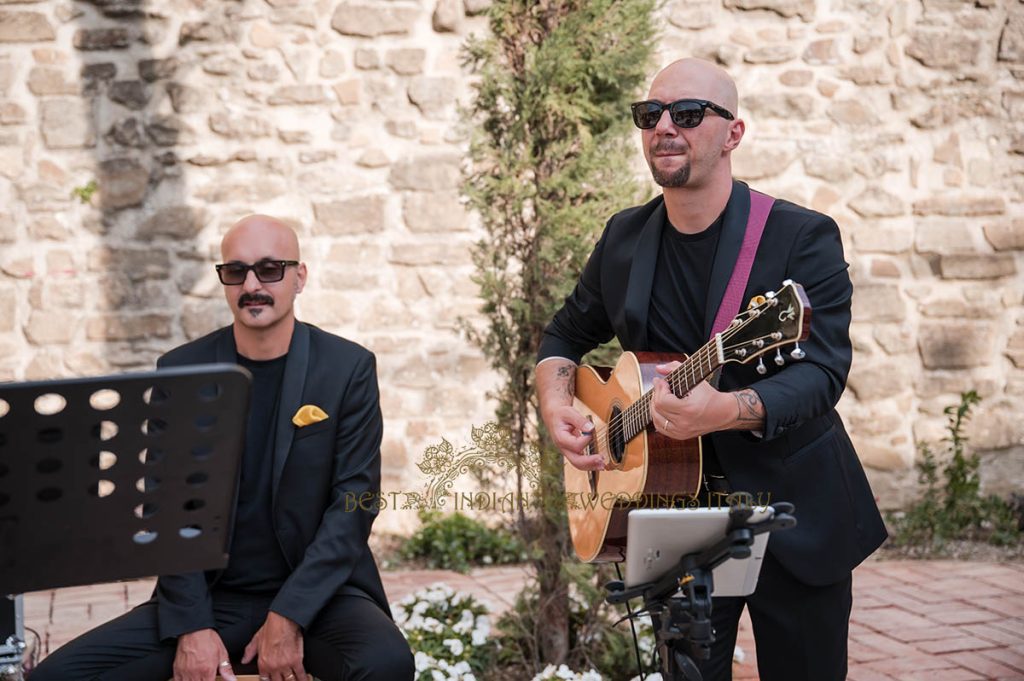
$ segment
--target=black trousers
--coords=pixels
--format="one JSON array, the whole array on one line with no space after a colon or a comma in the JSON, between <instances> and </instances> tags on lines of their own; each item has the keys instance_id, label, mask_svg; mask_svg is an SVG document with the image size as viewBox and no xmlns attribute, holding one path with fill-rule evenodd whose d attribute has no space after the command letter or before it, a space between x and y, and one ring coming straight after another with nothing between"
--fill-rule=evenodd
<instances>
[{"instance_id":1,"label":"black trousers","mask_svg":"<svg viewBox=\"0 0 1024 681\"><path fill-rule=\"evenodd\" d=\"M392 620L369 598L346 595L333 597L304 633L304 669L322 681L360 681L374 679L412 680L414 676L413 656L405 639ZM48 656L31 675L32 681L166 681L172 677L177 642L159 640L156 601L148 601L125 614L80 636ZM240 659L245 647L265 620L272 597L213 591L213 599L216 627L234 663Z\"/></svg>"},{"instance_id":2,"label":"black trousers","mask_svg":"<svg viewBox=\"0 0 1024 681\"><path fill-rule=\"evenodd\" d=\"M847 645L850 613L852 606L852 576L838 583L821 587L807 585L794 579L768 552L764 557L756 591L748 597L713 598L712 622L716 633L710 659L699 665L705 681L731 681L733 656L737 636L738 624L744 605L749 609L756 646L758 671L761 681L843 681L847 674Z\"/></svg>"}]
</instances>

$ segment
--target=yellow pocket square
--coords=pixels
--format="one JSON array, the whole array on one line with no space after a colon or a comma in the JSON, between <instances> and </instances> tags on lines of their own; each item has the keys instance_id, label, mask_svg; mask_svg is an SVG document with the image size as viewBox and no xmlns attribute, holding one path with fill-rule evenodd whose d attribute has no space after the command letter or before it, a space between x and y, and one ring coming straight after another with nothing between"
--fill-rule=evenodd
<instances>
[{"instance_id":1,"label":"yellow pocket square","mask_svg":"<svg viewBox=\"0 0 1024 681\"><path fill-rule=\"evenodd\" d=\"M296 427L300 428L328 419L328 415L316 405L304 405L298 410L292 418L292 422Z\"/></svg>"}]
</instances>

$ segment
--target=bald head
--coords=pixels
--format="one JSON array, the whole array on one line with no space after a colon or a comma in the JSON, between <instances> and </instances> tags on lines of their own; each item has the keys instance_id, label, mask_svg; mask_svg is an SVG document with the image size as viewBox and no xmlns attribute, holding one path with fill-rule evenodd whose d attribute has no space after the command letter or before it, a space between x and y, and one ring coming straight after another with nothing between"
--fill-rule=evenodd
<instances>
[{"instance_id":1,"label":"bald head","mask_svg":"<svg viewBox=\"0 0 1024 681\"><path fill-rule=\"evenodd\" d=\"M229 261L229 253L234 254L240 251L249 251L253 248L266 250L258 256L246 262L253 262L264 258L275 259L300 260L300 254L298 238L294 230L278 218L266 215L254 214L243 218L233 225L224 236L221 243L221 252L224 259Z\"/></svg>"},{"instance_id":2,"label":"bald head","mask_svg":"<svg viewBox=\"0 0 1024 681\"><path fill-rule=\"evenodd\" d=\"M665 102L686 98L706 99L719 105L738 116L738 96L735 83L726 71L710 61L693 58L686 58L675 61L664 68L655 76L650 89L649 98Z\"/></svg>"}]
</instances>

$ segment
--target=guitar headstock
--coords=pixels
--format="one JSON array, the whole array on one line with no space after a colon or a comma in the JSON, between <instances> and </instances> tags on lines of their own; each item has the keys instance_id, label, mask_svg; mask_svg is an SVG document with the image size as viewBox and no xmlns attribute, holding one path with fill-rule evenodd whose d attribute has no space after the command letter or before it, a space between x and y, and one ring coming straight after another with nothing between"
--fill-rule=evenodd
<instances>
[{"instance_id":1,"label":"guitar headstock","mask_svg":"<svg viewBox=\"0 0 1024 681\"><path fill-rule=\"evenodd\" d=\"M769 350L785 344L806 340L810 334L811 306L802 286L787 279L777 292L767 292L758 302L736 316L727 328L720 333L722 361L745 363ZM803 354L798 345L793 354L795 358L802 358Z\"/></svg>"}]
</instances>

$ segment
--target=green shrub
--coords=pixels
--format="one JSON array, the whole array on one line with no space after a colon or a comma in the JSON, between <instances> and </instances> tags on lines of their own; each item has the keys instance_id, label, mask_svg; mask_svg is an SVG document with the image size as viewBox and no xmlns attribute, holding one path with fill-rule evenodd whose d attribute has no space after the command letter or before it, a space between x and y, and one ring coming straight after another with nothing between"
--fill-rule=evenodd
<instances>
[{"instance_id":1,"label":"green shrub","mask_svg":"<svg viewBox=\"0 0 1024 681\"><path fill-rule=\"evenodd\" d=\"M481 522L460 513L443 513L436 511L420 511L419 516L422 525L400 549L401 556L406 559L423 560L431 567L466 572L472 567L482 565L515 563L525 561L528 557L524 545L517 537L506 530L490 528Z\"/></svg>"},{"instance_id":2,"label":"green shrub","mask_svg":"<svg viewBox=\"0 0 1024 681\"><path fill-rule=\"evenodd\" d=\"M631 679L637 675L637 664L632 635L628 622L614 624L626 614L623 608L606 604L603 584L613 578L611 567L577 563L567 563L563 566L569 586L569 651L565 662L569 669L596 670L605 679ZM540 629L541 595L535 585L528 584L518 595L514 607L503 615L495 625L498 636L497 671L492 678L504 680L528 679L544 671L538 637ZM644 619L638 629L640 652L646 674L655 671L652 661L655 642L649 619Z\"/></svg>"},{"instance_id":3,"label":"green shrub","mask_svg":"<svg viewBox=\"0 0 1024 681\"><path fill-rule=\"evenodd\" d=\"M963 430L973 408L981 399L973 390L961 394L960 405L951 405L943 411L949 418L948 430L949 436L943 439L949 459L941 472L944 480L940 487L940 460L926 442L919 445L921 457L917 465L919 481L924 487L923 497L904 513L892 514L889 519L893 530L892 543L896 546L919 547L923 552L940 551L947 542L955 540L981 541L997 545L1007 545L1020 541L1021 535L1016 515L1009 503L995 495L984 496L980 493L979 456L969 452Z\"/></svg>"}]
</instances>

